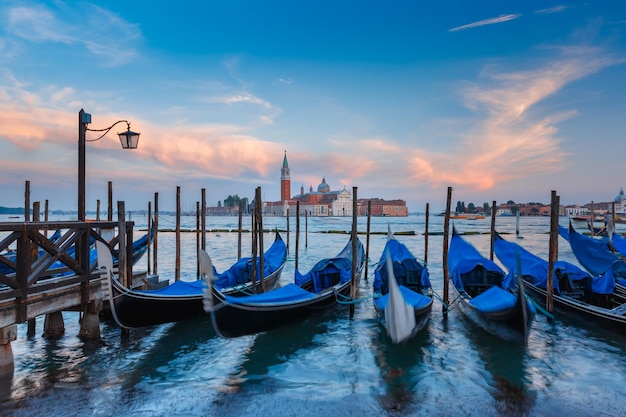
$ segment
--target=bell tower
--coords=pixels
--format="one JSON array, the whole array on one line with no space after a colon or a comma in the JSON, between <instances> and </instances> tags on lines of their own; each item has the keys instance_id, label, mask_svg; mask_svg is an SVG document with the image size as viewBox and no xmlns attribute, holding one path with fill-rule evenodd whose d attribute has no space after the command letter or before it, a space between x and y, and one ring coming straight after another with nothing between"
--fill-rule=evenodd
<instances>
[{"instance_id":1,"label":"bell tower","mask_svg":"<svg viewBox=\"0 0 626 417\"><path fill-rule=\"evenodd\" d=\"M286 149L285 151L284 158L281 170L281 175L280 179L281 185L281 202L291 199L290 184L290 170L287 159L286 154Z\"/></svg>"}]
</instances>

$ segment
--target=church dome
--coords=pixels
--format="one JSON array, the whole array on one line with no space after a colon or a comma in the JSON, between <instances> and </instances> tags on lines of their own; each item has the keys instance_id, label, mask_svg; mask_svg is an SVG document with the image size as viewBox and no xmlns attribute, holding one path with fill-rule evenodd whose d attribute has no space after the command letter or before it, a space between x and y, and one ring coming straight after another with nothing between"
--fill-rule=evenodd
<instances>
[{"instance_id":1,"label":"church dome","mask_svg":"<svg viewBox=\"0 0 626 417\"><path fill-rule=\"evenodd\" d=\"M614 201L620 203L621 203L622 200L626 199L623 188L621 190L620 188L620 193L616 196Z\"/></svg>"},{"instance_id":2,"label":"church dome","mask_svg":"<svg viewBox=\"0 0 626 417\"><path fill-rule=\"evenodd\" d=\"M323 182L319 184L317 190L317 191L321 193L325 193L330 192L330 187L326 182L324 176L322 181Z\"/></svg>"}]
</instances>

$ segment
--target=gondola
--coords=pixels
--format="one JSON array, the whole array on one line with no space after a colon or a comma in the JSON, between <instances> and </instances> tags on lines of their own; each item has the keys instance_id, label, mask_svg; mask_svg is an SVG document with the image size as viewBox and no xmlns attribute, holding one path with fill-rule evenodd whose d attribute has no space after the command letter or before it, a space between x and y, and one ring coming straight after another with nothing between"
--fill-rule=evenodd
<instances>
[{"instance_id":1,"label":"gondola","mask_svg":"<svg viewBox=\"0 0 626 417\"><path fill-rule=\"evenodd\" d=\"M107 281L111 311L114 319L120 326L130 328L148 326L171 322L175 322L207 314L203 308L203 279L192 281L177 281L163 288L154 290L138 290L126 288L113 274L108 274ZM252 280L252 258L247 257L239 260L224 272L218 274L214 267L212 272L216 278L214 285L218 293L235 297L253 293L262 289L259 261L256 266L256 277L253 284ZM265 253L263 258L264 262L263 285L267 291L275 286L285 265L287 256L286 246L280 234L276 231L275 241Z\"/></svg>"},{"instance_id":2,"label":"gondola","mask_svg":"<svg viewBox=\"0 0 626 417\"><path fill-rule=\"evenodd\" d=\"M291 323L297 322L324 311L344 301L349 299L352 277L353 253L355 253L355 285L359 282L360 276L366 260L363 245L356 237L356 251L354 251L352 238L336 257L321 260L307 273L303 275L296 269L294 282L263 294L238 297L233 297L215 290L210 273L205 274L205 279L210 282L206 287L205 310L211 314L213 326L217 334L225 338L235 337L263 332ZM203 251L201 258L201 270L212 271L210 257Z\"/></svg>"},{"instance_id":3,"label":"gondola","mask_svg":"<svg viewBox=\"0 0 626 417\"><path fill-rule=\"evenodd\" d=\"M616 285L615 291L626 295L626 262L617 254L611 251L611 244L619 241L618 246L622 244L621 236L614 235L611 243L606 239L595 239L581 234L576 231L570 223L569 230L559 225L559 234L568 241L574 255L581 266L593 276L597 276L605 274L609 270L615 279Z\"/></svg>"},{"instance_id":4,"label":"gondola","mask_svg":"<svg viewBox=\"0 0 626 417\"><path fill-rule=\"evenodd\" d=\"M615 283L610 273L595 278L585 271L569 262L561 261L555 261L554 266L553 292L552 296L555 309L567 315L573 314L590 326L601 326L610 330L619 331L622 335L626 330L626 296L613 291ZM529 252L525 249L513 242L507 241L497 234L494 246L494 250L499 260L511 271L516 271L521 274L525 288L529 296L541 305L545 305L547 294L548 262Z\"/></svg>"},{"instance_id":5,"label":"gondola","mask_svg":"<svg viewBox=\"0 0 626 417\"><path fill-rule=\"evenodd\" d=\"M386 330L393 343L401 343L413 336L425 326L430 316L433 302L431 286L429 278L428 268L417 260L404 244L395 239L389 227L388 230L387 241L374 274L373 288L375 312L383 319Z\"/></svg>"},{"instance_id":6,"label":"gondola","mask_svg":"<svg viewBox=\"0 0 626 417\"><path fill-rule=\"evenodd\" d=\"M523 286L515 284L515 279L508 275L494 262L484 257L470 244L463 239L454 227L448 254L448 263L453 293L457 293L454 300L466 317L484 330L505 340L515 343L522 344L526 343L535 312L534 308L526 299Z\"/></svg>"}]
</instances>

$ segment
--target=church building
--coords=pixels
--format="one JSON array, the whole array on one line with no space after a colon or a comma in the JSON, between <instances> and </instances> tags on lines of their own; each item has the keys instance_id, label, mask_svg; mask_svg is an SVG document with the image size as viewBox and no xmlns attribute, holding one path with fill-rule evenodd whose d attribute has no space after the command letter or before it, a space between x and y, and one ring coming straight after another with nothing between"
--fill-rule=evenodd
<instances>
[{"instance_id":1,"label":"church building","mask_svg":"<svg viewBox=\"0 0 626 417\"><path fill-rule=\"evenodd\" d=\"M296 215L296 208L298 201L300 204L300 214L311 216L352 216L352 194L345 187L341 190L337 191L331 191L330 186L326 183L325 176L315 191L312 185L306 193L302 184L299 195L291 196L291 185L290 170L285 150L281 171L280 183L281 197L281 201L264 203L264 214L286 216L288 209L290 215Z\"/></svg>"}]
</instances>

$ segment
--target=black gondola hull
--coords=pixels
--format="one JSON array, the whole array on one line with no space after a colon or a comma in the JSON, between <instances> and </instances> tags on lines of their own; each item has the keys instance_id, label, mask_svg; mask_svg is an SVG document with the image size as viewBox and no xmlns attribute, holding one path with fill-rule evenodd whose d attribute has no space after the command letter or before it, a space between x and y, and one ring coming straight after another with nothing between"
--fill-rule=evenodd
<instances>
[{"instance_id":1,"label":"black gondola hull","mask_svg":"<svg viewBox=\"0 0 626 417\"><path fill-rule=\"evenodd\" d=\"M584 324L591 327L598 326L617 333L621 335L626 335L626 308L621 308L621 314L611 313L611 310L599 309L584 303L578 302L568 297L564 297L557 294L553 294L553 306L557 311L569 316L571 312ZM547 291L532 284L524 280L524 286L528 294L534 301L543 306L546 306ZM624 297L615 293L614 297L621 297L621 302L625 303Z\"/></svg>"},{"instance_id":2,"label":"black gondola hull","mask_svg":"<svg viewBox=\"0 0 626 417\"><path fill-rule=\"evenodd\" d=\"M268 305L232 304L224 303L222 298L214 310L214 326L219 334L223 337L230 338L264 332L289 324L303 321L312 316L321 313L338 304L337 299L339 293L343 297L348 297L350 290L349 283L336 292L330 291L323 295L312 299L295 303L276 305ZM214 299L220 299L221 295L214 292Z\"/></svg>"},{"instance_id":3,"label":"black gondola hull","mask_svg":"<svg viewBox=\"0 0 626 417\"><path fill-rule=\"evenodd\" d=\"M116 321L120 326L133 328L138 327L150 326L190 319L199 316L206 315L203 305L203 294L198 294L183 296L165 296L153 295L147 292L133 290L123 287L117 279L110 278L113 308L112 312ZM284 268L284 263L280 268L264 279L266 289L274 288ZM233 288L223 292L234 297L252 291L251 285L247 285L245 290L240 290ZM260 290L260 282L256 285Z\"/></svg>"},{"instance_id":4,"label":"black gondola hull","mask_svg":"<svg viewBox=\"0 0 626 417\"><path fill-rule=\"evenodd\" d=\"M472 299L457 291L459 290L452 284L452 291L462 312L469 320L487 332L508 341L519 344L525 344L528 338L529 331L533 320L533 315L528 309L527 301L518 295L514 307L493 312L484 312L480 311L473 305L468 302Z\"/></svg>"}]
</instances>

